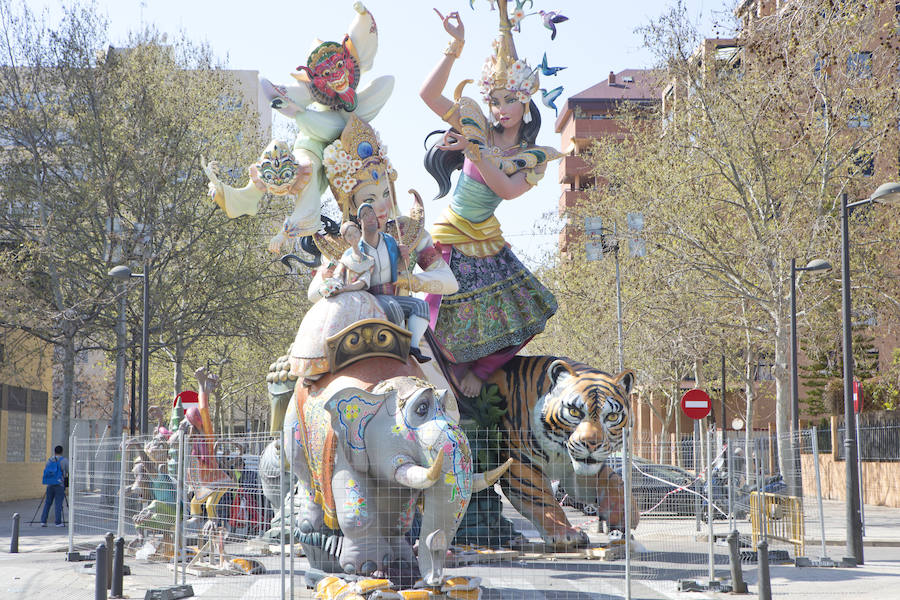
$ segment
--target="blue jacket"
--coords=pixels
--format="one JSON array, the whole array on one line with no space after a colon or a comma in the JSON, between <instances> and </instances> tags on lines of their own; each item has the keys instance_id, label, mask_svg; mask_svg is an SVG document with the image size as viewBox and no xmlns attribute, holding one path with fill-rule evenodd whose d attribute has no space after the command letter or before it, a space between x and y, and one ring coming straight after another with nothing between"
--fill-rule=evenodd
<instances>
[{"instance_id":1,"label":"blue jacket","mask_svg":"<svg viewBox=\"0 0 900 600\"><path fill-rule=\"evenodd\" d=\"M389 234L383 233L379 233L386 246L390 260L391 278L391 283L396 282L398 278L398 269L400 258L400 253L398 245L395 239ZM361 239L358 245L360 252L367 255L364 239Z\"/></svg>"}]
</instances>

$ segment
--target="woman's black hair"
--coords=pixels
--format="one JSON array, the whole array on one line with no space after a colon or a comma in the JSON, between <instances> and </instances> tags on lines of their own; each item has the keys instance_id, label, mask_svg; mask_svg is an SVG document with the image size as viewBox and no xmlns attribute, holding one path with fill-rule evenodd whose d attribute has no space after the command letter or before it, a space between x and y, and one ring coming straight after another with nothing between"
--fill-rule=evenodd
<instances>
[{"instance_id":1,"label":"woman's black hair","mask_svg":"<svg viewBox=\"0 0 900 600\"><path fill-rule=\"evenodd\" d=\"M435 130L426 135L425 144L427 150L424 160L425 169L436 181L438 185L438 193L434 199L442 198L450 191L451 185L450 176L456 170L462 168L464 157L462 151L447 151L437 148L437 142L429 147L428 140L436 134L444 134L447 130ZM519 144L524 142L526 146L534 146L541 126L541 115L534 101L530 100L528 105L532 120L528 123L523 122L520 126L518 140ZM498 133L502 132L502 126L498 124L493 126L493 130ZM456 132L455 128L449 131Z\"/></svg>"}]
</instances>

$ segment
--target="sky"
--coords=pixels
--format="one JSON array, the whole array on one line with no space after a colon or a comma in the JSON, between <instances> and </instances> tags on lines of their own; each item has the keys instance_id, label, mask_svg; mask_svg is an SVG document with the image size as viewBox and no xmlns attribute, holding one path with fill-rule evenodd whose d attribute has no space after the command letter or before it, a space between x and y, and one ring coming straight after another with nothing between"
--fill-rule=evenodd
<instances>
[{"instance_id":1,"label":"sky","mask_svg":"<svg viewBox=\"0 0 900 600\"><path fill-rule=\"evenodd\" d=\"M418 88L441 57L448 38L433 7L445 14L458 10L466 30L466 44L461 58L455 64L444 94L449 97L459 80L478 77L497 30L497 13L491 11L487 0L475 0L474 12L466 0L369 0L364 2L379 26L379 50L372 70L363 74L361 84L384 74L396 77L393 94L371 125L378 130L399 175L396 188L402 212L411 206L407 189L416 188L425 200L426 220L432 224L447 204L449 196L432 202L437 186L422 165L425 135L443 125L418 97ZM194 41L208 43L216 56L230 68L254 70L275 83L292 84L291 72L305 62L314 39L340 41L355 15L352 0L302 0L267 4L204 0L95 0L98 7L108 18L111 44L123 46L129 33L145 23L172 34L183 32ZM518 54L535 66L546 51L551 66L567 66L555 77L542 77L541 86L550 89L562 85L565 89L556 106L564 106L565 99L605 79L610 71L654 67L654 57L642 45L642 36L635 31L663 13L676 0L555 0L534 0L534 10L558 10L570 19L558 25L558 34L552 42L538 15L524 19L521 34L514 34ZM562 224L555 219L560 192L555 164L537 187L518 198L501 204L496 213L505 235L519 257L533 265L558 241L555 233ZM690 16L708 37L728 33L715 27L733 0L681 0ZM536 94L535 99L542 112L543 124L537 143L559 148L561 138L554 131L555 114L541 105ZM33 10L47 9L51 19L58 18L60 0L25 0ZM275 114L274 132L285 131L286 118ZM470 85L466 93L478 99L476 86Z\"/></svg>"}]
</instances>

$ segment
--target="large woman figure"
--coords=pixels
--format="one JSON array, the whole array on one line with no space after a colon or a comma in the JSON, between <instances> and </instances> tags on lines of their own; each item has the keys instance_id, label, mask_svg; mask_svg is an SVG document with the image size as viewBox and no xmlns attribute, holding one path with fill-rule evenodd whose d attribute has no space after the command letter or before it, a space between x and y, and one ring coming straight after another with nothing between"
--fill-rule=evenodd
<instances>
[{"instance_id":1,"label":"large woman figure","mask_svg":"<svg viewBox=\"0 0 900 600\"><path fill-rule=\"evenodd\" d=\"M500 33L491 56L487 59L479 84L489 111L490 123L474 100L460 96L465 82L457 87L453 102L443 95L454 60L460 56L464 42L464 27L457 12L441 17L445 29L453 37L441 60L424 83L419 94L428 107L454 128L426 156L426 167L439 183L439 198L449 192L451 171L462 169L449 206L432 230L432 236L460 284L457 294L429 297L435 337L444 354L455 364L461 392L468 397L477 396L484 380L513 356L535 335L541 332L558 307L555 298L515 256L503 237L494 210L504 200L515 200L527 192L542 178L548 162L562 156L556 149L534 146L542 119L531 97L539 88L537 73L516 55L505 1L499 3Z\"/></svg>"}]
</instances>

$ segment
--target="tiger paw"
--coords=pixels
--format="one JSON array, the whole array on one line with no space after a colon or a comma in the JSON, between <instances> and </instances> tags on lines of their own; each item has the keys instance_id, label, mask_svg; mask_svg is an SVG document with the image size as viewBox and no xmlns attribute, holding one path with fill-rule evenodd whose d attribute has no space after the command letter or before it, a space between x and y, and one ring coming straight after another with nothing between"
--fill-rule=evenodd
<instances>
[{"instance_id":1,"label":"tiger paw","mask_svg":"<svg viewBox=\"0 0 900 600\"><path fill-rule=\"evenodd\" d=\"M584 531L577 529L571 529L564 532L549 534L543 536L544 542L556 550L564 551L576 548L586 547L590 543L587 535Z\"/></svg>"}]
</instances>

